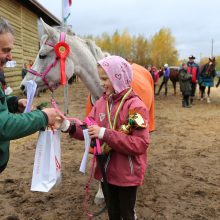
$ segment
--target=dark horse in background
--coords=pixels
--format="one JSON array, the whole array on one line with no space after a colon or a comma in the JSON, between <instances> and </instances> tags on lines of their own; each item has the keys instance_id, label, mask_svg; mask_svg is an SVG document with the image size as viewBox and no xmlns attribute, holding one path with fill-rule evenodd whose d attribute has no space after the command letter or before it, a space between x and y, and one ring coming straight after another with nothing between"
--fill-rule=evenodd
<instances>
[{"instance_id":1,"label":"dark horse in background","mask_svg":"<svg viewBox=\"0 0 220 220\"><path fill-rule=\"evenodd\" d=\"M170 69L170 74L169 78L172 83L174 91L174 95L176 95L176 84L179 80L179 67L173 66L169 67ZM158 71L159 77L162 77L164 72L164 69L163 68L159 68L161 69Z\"/></svg>"},{"instance_id":2,"label":"dark horse in background","mask_svg":"<svg viewBox=\"0 0 220 220\"><path fill-rule=\"evenodd\" d=\"M210 97L211 87L215 86L214 85L214 78L216 75L215 66L216 64L215 57L212 57L211 59L210 57L208 63L204 64L200 69L201 70L200 72L199 79L198 84L199 82L199 87L201 95L201 100L205 99L204 98L205 92L206 87L208 87L207 96L207 103L210 103Z\"/></svg>"}]
</instances>

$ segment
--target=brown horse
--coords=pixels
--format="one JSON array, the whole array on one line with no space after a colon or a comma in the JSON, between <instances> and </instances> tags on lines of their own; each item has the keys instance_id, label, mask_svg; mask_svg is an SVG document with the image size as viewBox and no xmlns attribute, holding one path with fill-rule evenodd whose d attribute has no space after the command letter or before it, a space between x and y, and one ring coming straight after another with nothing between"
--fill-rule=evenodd
<instances>
[{"instance_id":1,"label":"brown horse","mask_svg":"<svg viewBox=\"0 0 220 220\"><path fill-rule=\"evenodd\" d=\"M179 67L173 66L169 67L170 69L170 74L169 78L171 81L173 85L174 93L175 96L176 94L176 84L179 80ZM159 72L158 70L159 77L162 77L164 72L164 68L160 68Z\"/></svg>"}]
</instances>

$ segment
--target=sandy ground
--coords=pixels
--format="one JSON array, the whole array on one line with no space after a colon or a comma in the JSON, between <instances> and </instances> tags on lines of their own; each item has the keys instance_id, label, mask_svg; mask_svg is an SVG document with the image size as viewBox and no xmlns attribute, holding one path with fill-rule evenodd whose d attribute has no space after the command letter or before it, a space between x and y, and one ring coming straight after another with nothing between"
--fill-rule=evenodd
<instances>
[{"instance_id":1,"label":"sandy ground","mask_svg":"<svg viewBox=\"0 0 220 220\"><path fill-rule=\"evenodd\" d=\"M156 98L155 112L156 126L156 131L151 134L151 144L148 151L148 169L146 173L145 182L139 189L136 207L139 220L215 220L220 219L220 132L220 88L212 90L212 103L208 104L204 101L197 100L191 109L181 108L181 95L173 96L170 89L167 97L161 95ZM0 177L0 220L9 220L83 220L87 219L86 215L83 209L83 203L85 191L84 188L88 173L84 176L78 171L83 152L84 143L69 138L67 134L62 134L62 183L48 193L31 192L30 189L37 133L31 136L11 142L11 157L8 167ZM83 120L85 103L87 95L87 91L79 81L78 83L70 87L70 116L77 117ZM91 192L90 209L97 212L102 207L98 207L93 204L93 199L97 186L97 182L93 180L91 186ZM38 103L49 100L49 94L41 94L43 96L34 100ZM62 107L62 91L58 91L55 96ZM105 213L96 218L104 220L108 218Z\"/></svg>"}]
</instances>

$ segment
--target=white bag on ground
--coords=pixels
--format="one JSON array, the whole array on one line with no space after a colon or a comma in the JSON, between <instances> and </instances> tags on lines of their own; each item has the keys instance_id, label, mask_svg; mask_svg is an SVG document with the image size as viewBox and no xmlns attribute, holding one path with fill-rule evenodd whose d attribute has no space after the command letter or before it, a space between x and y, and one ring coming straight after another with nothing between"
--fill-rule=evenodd
<instances>
[{"instance_id":1,"label":"white bag on ground","mask_svg":"<svg viewBox=\"0 0 220 220\"><path fill-rule=\"evenodd\" d=\"M48 192L50 189L61 181L61 160L60 137L60 131L56 130L54 132L51 130L44 130L46 131L41 131L40 130L35 153L35 158L33 170L31 189L31 191Z\"/></svg>"}]
</instances>

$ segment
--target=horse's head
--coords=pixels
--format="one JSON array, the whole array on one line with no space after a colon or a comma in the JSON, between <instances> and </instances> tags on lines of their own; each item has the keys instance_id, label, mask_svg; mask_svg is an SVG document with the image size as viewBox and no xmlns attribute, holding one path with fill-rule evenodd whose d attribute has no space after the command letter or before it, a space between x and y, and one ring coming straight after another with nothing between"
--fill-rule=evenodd
<instances>
[{"instance_id":1,"label":"horse's head","mask_svg":"<svg viewBox=\"0 0 220 220\"><path fill-rule=\"evenodd\" d=\"M207 66L207 70L206 70L208 74L211 74L215 69L216 62L215 57L210 57L208 63L206 64Z\"/></svg>"},{"instance_id":2,"label":"horse's head","mask_svg":"<svg viewBox=\"0 0 220 220\"><path fill-rule=\"evenodd\" d=\"M164 70L161 66L158 71L159 78L160 77L162 77L164 72Z\"/></svg>"},{"instance_id":3,"label":"horse's head","mask_svg":"<svg viewBox=\"0 0 220 220\"><path fill-rule=\"evenodd\" d=\"M40 49L31 70L30 69L21 83L21 89L24 90L25 88L25 82L29 80L34 80L37 84L37 93L42 90L48 88L52 90L56 88L60 83L61 78L60 69L60 59L58 55L56 55L55 50L57 44L61 41L68 43L68 35L65 35L65 39L61 39L61 32L53 28L48 25L42 20L44 30L44 34L41 38ZM65 62L65 69L67 80L71 77L74 71L73 61L67 55ZM64 50L66 49L60 46L60 51Z\"/></svg>"}]
</instances>

